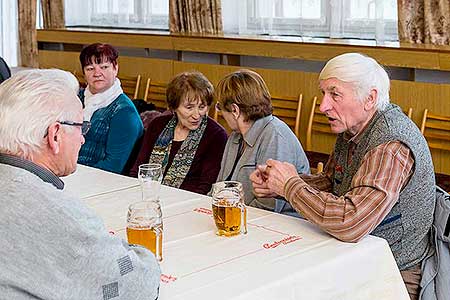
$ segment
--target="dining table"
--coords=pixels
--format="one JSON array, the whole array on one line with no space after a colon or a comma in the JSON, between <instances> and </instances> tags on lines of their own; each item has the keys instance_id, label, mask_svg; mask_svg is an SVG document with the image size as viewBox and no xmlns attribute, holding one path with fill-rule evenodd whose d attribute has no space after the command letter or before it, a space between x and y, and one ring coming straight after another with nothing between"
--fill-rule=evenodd
<instances>
[{"instance_id":1,"label":"dining table","mask_svg":"<svg viewBox=\"0 0 450 300\"><path fill-rule=\"evenodd\" d=\"M247 206L247 233L231 237L217 236L210 197L162 185L159 199L163 215L163 259L160 263L161 271L159 300L248 299L410 299L388 243L383 239L370 235L355 243L341 242L305 219L289 216ZM76 195L101 218L110 232L126 240L126 216L129 205L142 200L142 193L138 179L120 175L85 166L79 165L76 172L64 178L66 192Z\"/></svg>"}]
</instances>

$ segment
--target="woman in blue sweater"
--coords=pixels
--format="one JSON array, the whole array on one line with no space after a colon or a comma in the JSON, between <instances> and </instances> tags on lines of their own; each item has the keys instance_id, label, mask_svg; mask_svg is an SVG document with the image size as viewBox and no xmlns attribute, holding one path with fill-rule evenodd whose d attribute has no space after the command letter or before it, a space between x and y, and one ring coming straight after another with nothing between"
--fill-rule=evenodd
<instances>
[{"instance_id":1,"label":"woman in blue sweater","mask_svg":"<svg viewBox=\"0 0 450 300\"><path fill-rule=\"evenodd\" d=\"M82 164L117 173L121 173L136 142L143 133L143 125L138 113L130 99L124 94L117 76L118 70L118 52L112 45L96 43L84 48L80 54L80 62L87 84L86 89L80 91L80 97L84 107L84 121L91 121L91 128L85 137L85 143L80 150L78 162Z\"/></svg>"}]
</instances>

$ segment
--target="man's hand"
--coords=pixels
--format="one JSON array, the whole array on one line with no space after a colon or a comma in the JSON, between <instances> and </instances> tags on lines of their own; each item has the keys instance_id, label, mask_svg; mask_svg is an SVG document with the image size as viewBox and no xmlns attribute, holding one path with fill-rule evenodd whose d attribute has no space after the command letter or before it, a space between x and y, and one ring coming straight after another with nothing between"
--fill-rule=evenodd
<instances>
[{"instance_id":1,"label":"man's hand","mask_svg":"<svg viewBox=\"0 0 450 300\"><path fill-rule=\"evenodd\" d=\"M275 197L278 195L285 197L284 192L284 187L286 183L290 178L295 177L299 177L296 168L292 164L275 160L269 159L267 161L267 165L257 166L257 169L250 175L250 179L252 182L254 193L257 197Z\"/></svg>"},{"instance_id":2,"label":"man's hand","mask_svg":"<svg viewBox=\"0 0 450 300\"><path fill-rule=\"evenodd\" d=\"M282 162L275 160L270 159L266 161L267 165L265 170L266 182L268 189L273 193L275 193L285 198L284 188L288 180L293 177L299 177L296 168L291 164L286 162Z\"/></svg>"}]
</instances>

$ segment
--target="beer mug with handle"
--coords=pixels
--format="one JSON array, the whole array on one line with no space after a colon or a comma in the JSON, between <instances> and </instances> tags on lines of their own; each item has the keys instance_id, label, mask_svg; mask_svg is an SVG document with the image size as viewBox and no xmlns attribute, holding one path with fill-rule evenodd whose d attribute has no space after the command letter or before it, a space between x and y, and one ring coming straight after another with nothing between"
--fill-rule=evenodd
<instances>
[{"instance_id":1,"label":"beer mug with handle","mask_svg":"<svg viewBox=\"0 0 450 300\"><path fill-rule=\"evenodd\" d=\"M217 230L216 234L220 236L232 236L240 234L247 234L246 217L246 208L244 202L244 195L242 185L240 182L232 181L224 181L213 184L212 191L212 205L213 215Z\"/></svg>"},{"instance_id":2,"label":"beer mug with handle","mask_svg":"<svg viewBox=\"0 0 450 300\"><path fill-rule=\"evenodd\" d=\"M163 230L162 213L160 205L158 202L150 201L142 201L130 205L127 214L127 229L126 227L128 243L133 244L137 244L143 246L154 253L155 256L158 261L162 261L162 250Z\"/></svg>"}]
</instances>

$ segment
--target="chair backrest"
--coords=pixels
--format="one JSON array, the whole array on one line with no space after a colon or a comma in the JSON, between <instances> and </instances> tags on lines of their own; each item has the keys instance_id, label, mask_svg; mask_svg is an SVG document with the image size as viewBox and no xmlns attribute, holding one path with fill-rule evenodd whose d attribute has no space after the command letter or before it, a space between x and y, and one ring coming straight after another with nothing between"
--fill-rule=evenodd
<instances>
[{"instance_id":1,"label":"chair backrest","mask_svg":"<svg viewBox=\"0 0 450 300\"><path fill-rule=\"evenodd\" d=\"M273 115L277 116L285 122L293 131L295 135L299 138L300 136L300 118L303 96L301 93L298 97L280 96L272 96Z\"/></svg>"},{"instance_id":2,"label":"chair backrest","mask_svg":"<svg viewBox=\"0 0 450 300\"><path fill-rule=\"evenodd\" d=\"M155 105L156 109L160 111L164 111L167 110L166 94L167 84L161 82L155 81L149 78L147 81L146 86L144 98L145 101L149 103L153 103Z\"/></svg>"},{"instance_id":3,"label":"chair backrest","mask_svg":"<svg viewBox=\"0 0 450 300\"><path fill-rule=\"evenodd\" d=\"M411 120L412 118L412 111L413 111L411 107L406 111L403 112L406 114Z\"/></svg>"},{"instance_id":4,"label":"chair backrest","mask_svg":"<svg viewBox=\"0 0 450 300\"><path fill-rule=\"evenodd\" d=\"M313 151L312 142L313 134L317 133L321 133L326 134L333 135L335 134L331 131L328 119L319 109L320 104L317 99L317 97L314 97L309 117L307 129L306 140L306 151Z\"/></svg>"},{"instance_id":5,"label":"chair backrest","mask_svg":"<svg viewBox=\"0 0 450 300\"><path fill-rule=\"evenodd\" d=\"M425 109L424 112L421 125L421 131L427 141L429 147L431 148L445 150L450 151L450 116L440 115L430 113L428 109Z\"/></svg>"},{"instance_id":6,"label":"chair backrest","mask_svg":"<svg viewBox=\"0 0 450 300\"><path fill-rule=\"evenodd\" d=\"M1 83L6 80L10 77L11 77L11 71L9 67L2 57L0 57L0 83Z\"/></svg>"},{"instance_id":7,"label":"chair backrest","mask_svg":"<svg viewBox=\"0 0 450 300\"><path fill-rule=\"evenodd\" d=\"M80 88L86 88L87 84L87 83L83 74L75 70L72 72L73 74L77 79L79 83Z\"/></svg>"},{"instance_id":8,"label":"chair backrest","mask_svg":"<svg viewBox=\"0 0 450 300\"><path fill-rule=\"evenodd\" d=\"M303 96L300 93L298 97L282 96L273 96L271 97L273 109L273 115L277 116L287 124L298 138L300 137L300 119L302 103ZM220 112L213 108L214 112L213 117L215 121L221 124L226 128L228 127L225 121L220 118Z\"/></svg>"},{"instance_id":9,"label":"chair backrest","mask_svg":"<svg viewBox=\"0 0 450 300\"><path fill-rule=\"evenodd\" d=\"M121 85L123 90L126 95L133 100L138 98L138 94L141 80L141 75L133 76L128 76L120 75L118 77L121 82Z\"/></svg>"},{"instance_id":10,"label":"chair backrest","mask_svg":"<svg viewBox=\"0 0 450 300\"><path fill-rule=\"evenodd\" d=\"M121 86L125 94L133 100L133 99L137 99L139 89L141 80L141 75L133 76L121 76L123 75L117 77L121 80ZM83 74L75 70L75 71L72 72L79 82L81 88L85 88L87 85L87 83Z\"/></svg>"}]
</instances>

